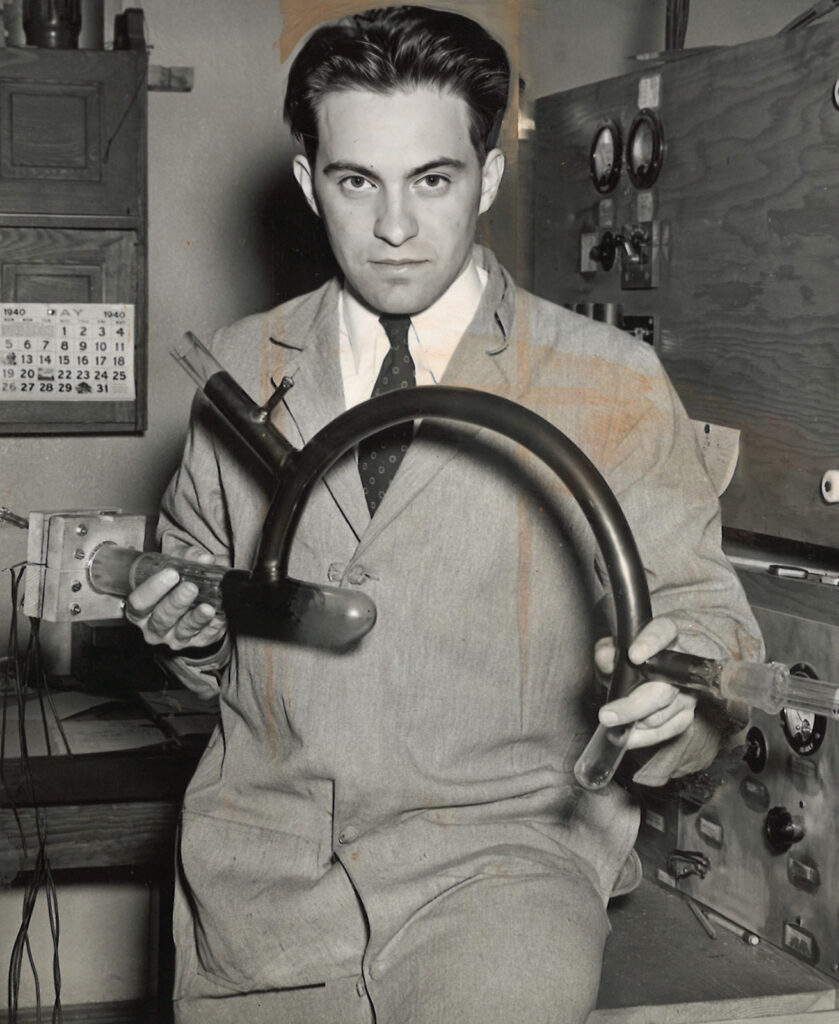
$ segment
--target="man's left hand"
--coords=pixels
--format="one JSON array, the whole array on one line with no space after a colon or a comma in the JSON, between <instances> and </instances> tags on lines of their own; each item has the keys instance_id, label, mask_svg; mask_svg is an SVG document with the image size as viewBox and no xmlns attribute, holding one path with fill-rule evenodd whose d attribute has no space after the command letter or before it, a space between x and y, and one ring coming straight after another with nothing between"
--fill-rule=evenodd
<instances>
[{"instance_id":1,"label":"man's left hand","mask_svg":"<svg viewBox=\"0 0 839 1024\"><path fill-rule=\"evenodd\" d=\"M653 745L685 733L693 721L697 697L680 689L663 679L654 678L641 684L629 695L603 705L599 712L599 721L608 727L635 722L635 726L628 743L628 748L639 748ZM667 617L659 617L650 621L639 633L628 649L629 660L638 666L675 642L678 632L675 623ZM595 645L595 664L599 672L610 676L614 666L615 646L612 638L604 638Z\"/></svg>"}]
</instances>

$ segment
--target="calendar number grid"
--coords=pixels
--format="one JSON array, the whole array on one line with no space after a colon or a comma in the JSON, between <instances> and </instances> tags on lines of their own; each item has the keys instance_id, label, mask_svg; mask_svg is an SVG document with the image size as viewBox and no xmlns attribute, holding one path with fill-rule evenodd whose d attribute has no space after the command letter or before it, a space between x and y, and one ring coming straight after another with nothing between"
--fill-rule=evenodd
<instances>
[{"instance_id":1,"label":"calendar number grid","mask_svg":"<svg viewBox=\"0 0 839 1024\"><path fill-rule=\"evenodd\" d=\"M129 304L104 304L98 303L67 306L40 304L0 304L0 402L32 401L67 402L82 401L93 402L133 401L135 397L134 361L134 306Z\"/></svg>"}]
</instances>

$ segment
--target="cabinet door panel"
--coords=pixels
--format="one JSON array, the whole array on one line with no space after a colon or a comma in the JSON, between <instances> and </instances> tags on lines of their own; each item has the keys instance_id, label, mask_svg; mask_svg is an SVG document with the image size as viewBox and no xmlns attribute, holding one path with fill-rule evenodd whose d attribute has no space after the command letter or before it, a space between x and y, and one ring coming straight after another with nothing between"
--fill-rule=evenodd
<instances>
[{"instance_id":1,"label":"cabinet door panel","mask_svg":"<svg viewBox=\"0 0 839 1024\"><path fill-rule=\"evenodd\" d=\"M140 215L144 153L136 140L144 138L146 61L131 53L38 52L37 59L27 50L7 49L0 73L0 207L6 213L24 213L132 217Z\"/></svg>"},{"instance_id":2,"label":"cabinet door panel","mask_svg":"<svg viewBox=\"0 0 839 1024\"><path fill-rule=\"evenodd\" d=\"M3 302L57 302L62 301L135 303L137 299L137 238L135 232L127 231L63 228L7 228L0 229L0 276Z\"/></svg>"}]
</instances>

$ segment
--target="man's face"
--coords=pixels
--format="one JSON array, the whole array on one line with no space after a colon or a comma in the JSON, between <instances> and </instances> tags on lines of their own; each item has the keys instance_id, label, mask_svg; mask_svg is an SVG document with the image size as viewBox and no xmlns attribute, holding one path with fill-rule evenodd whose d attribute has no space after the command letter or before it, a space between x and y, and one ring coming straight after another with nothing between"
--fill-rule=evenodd
<instances>
[{"instance_id":1,"label":"man's face","mask_svg":"<svg viewBox=\"0 0 839 1024\"><path fill-rule=\"evenodd\" d=\"M295 158L295 174L313 210L322 217L335 256L351 289L369 306L380 312L413 314L422 311L439 298L465 267L473 246L477 217L493 203L503 171L503 154L493 149L482 166L469 137L469 112L466 102L458 96L423 86L412 91L381 94L361 89L326 93L318 108L318 151L314 169L303 155Z\"/></svg>"}]
</instances>

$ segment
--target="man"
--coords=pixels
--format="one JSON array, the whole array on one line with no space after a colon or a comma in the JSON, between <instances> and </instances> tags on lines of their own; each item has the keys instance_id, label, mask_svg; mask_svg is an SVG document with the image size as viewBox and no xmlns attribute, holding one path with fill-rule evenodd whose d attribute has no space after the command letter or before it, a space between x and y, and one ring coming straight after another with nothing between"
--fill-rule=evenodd
<instances>
[{"instance_id":1,"label":"man","mask_svg":"<svg viewBox=\"0 0 839 1024\"><path fill-rule=\"evenodd\" d=\"M592 730L590 682L597 553L581 512L554 478L512 443L488 431L425 420L412 432L375 437L341 460L315 491L298 528L289 569L293 576L367 591L380 616L369 636L340 653L228 635L210 606L190 607L196 590L164 572L136 589L126 610L148 639L179 652L172 669L197 691L220 695L221 721L184 799L175 928L179 962L175 996L180 1021L377 1022L381 1024L580 1022L594 1003L607 929L605 907L632 852L638 812L622 787L591 795L573 783L572 765ZM283 375L294 380L277 416L278 428L298 446L348 406L392 386L445 383L494 392L532 408L567 432L599 466L624 506L647 568L656 615L629 652L638 663L669 644L709 656L758 657L761 641L735 577L719 550L718 506L698 457L692 428L649 348L518 290L490 252L473 246L477 217L491 207L503 174L503 156L495 145L508 91L509 68L502 48L470 19L416 7L364 13L316 31L297 57L289 79L285 113L306 151L294 159L295 175L313 212L322 219L343 277L316 291L219 333L213 351L253 396L263 401ZM202 399L197 399L183 463L164 500L160 526L165 550L241 566L251 563L272 492L271 480L230 440ZM659 745L643 775L651 783L701 767L713 756L720 735L684 694L658 680L601 709L601 721L637 721L633 745Z\"/></svg>"}]
</instances>

